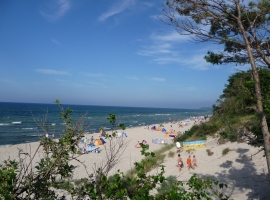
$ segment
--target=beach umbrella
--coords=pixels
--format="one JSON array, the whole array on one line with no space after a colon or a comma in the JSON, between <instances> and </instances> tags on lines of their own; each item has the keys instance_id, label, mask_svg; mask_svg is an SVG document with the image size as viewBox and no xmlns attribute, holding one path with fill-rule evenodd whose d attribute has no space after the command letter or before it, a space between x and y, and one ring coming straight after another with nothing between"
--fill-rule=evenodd
<instances>
[{"instance_id":1,"label":"beach umbrella","mask_svg":"<svg viewBox=\"0 0 270 200\"><path fill-rule=\"evenodd\" d=\"M96 141L94 143L95 146L102 145L103 143L100 139L96 139Z\"/></svg>"}]
</instances>

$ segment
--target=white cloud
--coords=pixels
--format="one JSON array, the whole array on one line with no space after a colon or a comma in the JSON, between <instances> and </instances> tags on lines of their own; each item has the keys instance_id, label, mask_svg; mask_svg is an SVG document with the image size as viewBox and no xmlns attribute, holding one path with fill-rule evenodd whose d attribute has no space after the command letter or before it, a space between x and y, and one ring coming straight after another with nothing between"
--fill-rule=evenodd
<instances>
[{"instance_id":1,"label":"white cloud","mask_svg":"<svg viewBox=\"0 0 270 200\"><path fill-rule=\"evenodd\" d=\"M154 77L149 79L151 79L151 80L159 82L164 82L166 80L164 78L160 78Z\"/></svg>"},{"instance_id":2,"label":"white cloud","mask_svg":"<svg viewBox=\"0 0 270 200\"><path fill-rule=\"evenodd\" d=\"M188 45L192 45L192 43L188 43L187 41L189 37L187 36L182 36L174 30L173 32L169 32L165 34L151 34L149 43L148 47L147 45L142 46L142 49L137 52L138 55L143 56L150 57L151 62L156 63L160 65L171 64L175 64L185 68L189 68L197 70L208 70L208 67L212 65L208 63L204 60L207 50L205 49L194 49L190 48L188 51ZM187 52L190 51L190 53Z\"/></svg>"},{"instance_id":3,"label":"white cloud","mask_svg":"<svg viewBox=\"0 0 270 200\"><path fill-rule=\"evenodd\" d=\"M135 4L135 0L122 0L120 1L119 1L111 7L108 11L104 13L99 17L99 21L104 21L108 18L124 11L129 8L131 8L129 7Z\"/></svg>"},{"instance_id":4,"label":"white cloud","mask_svg":"<svg viewBox=\"0 0 270 200\"><path fill-rule=\"evenodd\" d=\"M205 54L197 54L193 55L187 58L183 59L181 59L180 63L186 66L190 66L188 67L194 69L199 70L208 70L208 68L210 65L210 64L206 62L204 58Z\"/></svg>"},{"instance_id":5,"label":"white cloud","mask_svg":"<svg viewBox=\"0 0 270 200\"><path fill-rule=\"evenodd\" d=\"M60 71L49 69L37 69L34 71L36 71L43 74L54 75L70 75L68 72L64 71Z\"/></svg>"},{"instance_id":6,"label":"white cloud","mask_svg":"<svg viewBox=\"0 0 270 200\"><path fill-rule=\"evenodd\" d=\"M190 36L186 35L180 35L177 31L174 31L170 32L166 34L162 35L158 35L154 33L150 36L150 39L154 40L152 41L168 42L177 42L186 41L190 39Z\"/></svg>"},{"instance_id":7,"label":"white cloud","mask_svg":"<svg viewBox=\"0 0 270 200\"><path fill-rule=\"evenodd\" d=\"M61 45L60 42L56 41L58 40L52 39L51 40L52 42L58 45Z\"/></svg>"},{"instance_id":8,"label":"white cloud","mask_svg":"<svg viewBox=\"0 0 270 200\"><path fill-rule=\"evenodd\" d=\"M42 16L48 20L52 21L56 21L57 20L66 14L66 13L71 7L71 5L70 0L59 0L57 1L51 1L48 5L48 7L46 11L42 11L42 10L39 11L41 15Z\"/></svg>"},{"instance_id":9,"label":"white cloud","mask_svg":"<svg viewBox=\"0 0 270 200\"><path fill-rule=\"evenodd\" d=\"M162 54L173 54L175 53L171 51L172 47L171 44L167 43L163 43L165 44L154 44L149 46L145 46L142 48L144 48L143 50L139 50L137 53L138 55L147 56L154 56Z\"/></svg>"}]
</instances>

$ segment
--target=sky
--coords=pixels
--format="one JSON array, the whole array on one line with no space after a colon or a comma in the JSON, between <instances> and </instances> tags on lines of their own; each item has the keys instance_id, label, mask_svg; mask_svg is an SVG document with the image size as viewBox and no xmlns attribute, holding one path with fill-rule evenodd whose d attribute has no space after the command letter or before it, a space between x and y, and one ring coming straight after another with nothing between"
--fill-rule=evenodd
<instances>
[{"instance_id":1,"label":"sky","mask_svg":"<svg viewBox=\"0 0 270 200\"><path fill-rule=\"evenodd\" d=\"M87 0L41 0L37 1L1 0L0 8L0 102L53 103L58 99L64 104L95 105L170 108L192 108L211 107L221 95L228 78L240 68L234 65L217 66L206 62L203 58L209 50L222 49L222 46L216 46L210 43L194 43L186 36L180 36L173 27L167 25L160 20L163 16L162 7L164 0L105 0L101 1Z\"/></svg>"}]
</instances>

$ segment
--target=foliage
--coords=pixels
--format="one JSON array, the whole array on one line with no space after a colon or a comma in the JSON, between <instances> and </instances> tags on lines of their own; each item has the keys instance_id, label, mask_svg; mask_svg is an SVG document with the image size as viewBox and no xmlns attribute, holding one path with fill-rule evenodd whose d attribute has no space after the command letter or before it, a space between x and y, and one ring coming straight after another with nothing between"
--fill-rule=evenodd
<instances>
[{"instance_id":1,"label":"foliage","mask_svg":"<svg viewBox=\"0 0 270 200\"><path fill-rule=\"evenodd\" d=\"M256 99L253 97L255 96L254 81L252 75L251 70L238 72L230 76L228 80L228 84L226 84L223 93L217 101L217 104L213 106L214 110L214 117L219 117L228 128L221 132L221 136L225 139L227 138L231 141L235 141L244 134L246 135L251 132L253 133L254 137L250 137L249 144L255 146L259 146L263 144L263 136L261 131L260 126L259 118L255 116L257 111L256 106ZM262 100L265 113L268 125L270 125L270 111L269 113L270 91L269 84L268 84L270 77L270 70L262 68L258 72L261 78L261 82ZM240 126L234 127L233 125L238 123L240 118L248 115L253 116L242 124L242 130L238 131Z\"/></svg>"},{"instance_id":2,"label":"foliage","mask_svg":"<svg viewBox=\"0 0 270 200\"><path fill-rule=\"evenodd\" d=\"M8 200L11 199L13 199L13 192L15 188L15 186L13 183L13 181L17 179L18 168L18 164L15 160L11 161L12 160L7 160L2 164L0 166L0 197L1 197Z\"/></svg>"},{"instance_id":3,"label":"foliage","mask_svg":"<svg viewBox=\"0 0 270 200\"><path fill-rule=\"evenodd\" d=\"M222 154L223 156L229 154L227 153L231 150L228 148L226 148L222 150Z\"/></svg>"},{"instance_id":4,"label":"foliage","mask_svg":"<svg viewBox=\"0 0 270 200\"><path fill-rule=\"evenodd\" d=\"M155 154L150 155L141 161L141 163L143 162L147 162L147 163L144 168L144 172L147 173L151 171L151 170L159 167L164 161L166 155L164 154L168 151L174 147L174 144L168 144L170 145L166 145L159 149L153 152ZM126 176L131 177L135 176L137 173L137 172L136 168L134 168L130 170L126 173ZM149 158L151 158L151 162L148 162ZM152 156L153 155L155 156Z\"/></svg>"},{"instance_id":5,"label":"foliage","mask_svg":"<svg viewBox=\"0 0 270 200\"><path fill-rule=\"evenodd\" d=\"M219 126L214 123L210 122L206 122L199 125L196 125L192 126L190 130L186 131L185 134L181 135L176 138L176 141L180 141L178 142L193 140L194 138L201 139L205 140L207 135L211 135L219 130Z\"/></svg>"},{"instance_id":6,"label":"foliage","mask_svg":"<svg viewBox=\"0 0 270 200\"><path fill-rule=\"evenodd\" d=\"M241 137L245 136L249 138L248 143L254 146L263 146L263 136L261 131L259 118L256 114L256 99L254 99L254 82L251 71L245 71L237 72L228 78L228 84L226 84L224 89L217 102L213 107L213 115L208 122L198 125L193 126L189 131L186 131L184 135L177 137L176 141L184 141L196 139L202 139L208 135L214 135L215 133L219 133L220 137L218 141L219 144L223 144L227 141L241 141ZM261 87L264 107L266 107L265 112L268 120L267 123L270 124L269 102L270 98L270 89L268 84L267 84L270 79L270 70L262 68L259 72L261 79Z\"/></svg>"},{"instance_id":7,"label":"foliage","mask_svg":"<svg viewBox=\"0 0 270 200\"><path fill-rule=\"evenodd\" d=\"M269 25L270 16L269 18L270 6L269 1L262 0L257 2L237 1L229 1L231 2L210 0L206 1L186 0L167 0L166 7L165 4L163 8L165 19L162 21L176 28L177 32L181 35L192 35L191 39L197 42L212 42L220 45L224 45L224 50L216 52L209 51L205 57L206 61L216 64L226 64L230 63L243 64L250 64L250 58L248 45L249 46L253 55L255 62L267 67L269 67ZM203 27L210 27L208 28L201 28Z\"/></svg>"},{"instance_id":8,"label":"foliage","mask_svg":"<svg viewBox=\"0 0 270 200\"><path fill-rule=\"evenodd\" d=\"M174 157L175 153L176 152L170 151L169 150L168 157Z\"/></svg>"},{"instance_id":9,"label":"foliage","mask_svg":"<svg viewBox=\"0 0 270 200\"><path fill-rule=\"evenodd\" d=\"M157 198L162 198L163 195L167 193L168 193L168 191L172 189L175 183L177 183L177 177L175 176L168 176L165 181L161 183L160 187L157 188L158 195L157 193ZM182 190L184 190L183 188Z\"/></svg>"},{"instance_id":10,"label":"foliage","mask_svg":"<svg viewBox=\"0 0 270 200\"><path fill-rule=\"evenodd\" d=\"M211 156L215 153L210 150L211 149L206 149L207 155L209 156Z\"/></svg>"},{"instance_id":11,"label":"foliage","mask_svg":"<svg viewBox=\"0 0 270 200\"><path fill-rule=\"evenodd\" d=\"M57 103L61 110L61 117L64 121L66 125L65 132L59 140L55 140L42 137L37 151L43 150L44 156L35 164L31 162L35 158L36 154L27 161L22 159L18 162L9 160L3 162L0 166L0 199L69 199L104 199L203 199L201 198L210 199L212 195L222 198L227 199L220 191L224 185L217 182L209 178L205 179L198 178L195 173L187 183L175 180L172 177L164 178L164 167L160 162L155 165L160 167L160 172L155 175L148 175L146 170L148 165L153 162L156 155L154 152L148 152L149 145L140 144L142 147L141 153L146 157L140 162L133 163L137 172L132 176L128 176L119 171L108 178L106 168L98 167L94 174L89 174L89 176L78 180L71 179L75 168L69 164L71 160L78 160L77 145L83 136L82 123L83 117L73 124L70 115L73 112L68 107L65 111L58 100ZM108 119L114 127L116 120L115 115L110 114ZM156 196L150 192L156 189L163 192L161 196L159 192ZM106 134L107 138L113 141L115 138L115 131L111 136ZM165 151L171 149L170 145L166 145ZM109 158L106 164L114 163ZM183 185L187 185L189 189L183 189ZM125 128L123 124L117 126ZM20 153L26 155L25 151ZM34 165L34 170L30 167ZM168 190L163 189L169 187ZM118 148L123 148L123 145ZM160 155L165 155L161 152Z\"/></svg>"},{"instance_id":12,"label":"foliage","mask_svg":"<svg viewBox=\"0 0 270 200\"><path fill-rule=\"evenodd\" d=\"M247 70L249 71L244 71L238 72L232 75L228 79L228 84L226 84L222 94L217 101L217 105L214 105L215 110L214 114L220 115L224 113L231 116L249 114L254 113L256 110L255 88L255 84L253 79L251 70ZM270 70L261 68L258 71L260 78L262 95L263 99L263 105L265 109L266 114L269 115L268 106L269 108L270 95L270 91L268 81L270 78Z\"/></svg>"},{"instance_id":13,"label":"foliage","mask_svg":"<svg viewBox=\"0 0 270 200\"><path fill-rule=\"evenodd\" d=\"M245 104L252 103L253 99L256 100L256 111L260 121L261 131L263 136L265 152L269 174L270 172L270 149L269 116L268 111L269 99L265 100L262 94L267 94L261 90L259 70L258 66L270 68L269 38L270 34L269 29L269 25L270 19L269 15L270 11L270 1L260 0L256 2L242 1L223 1L209 0L205 1L191 0L167 0L163 8L165 18L164 22L176 28L177 32L181 35L190 35L193 40L197 42L211 42L224 45L224 51L215 53L210 51L205 57L206 61L216 64L225 64L229 63L242 64L250 64L253 79L250 84L244 85L243 81L239 80L238 88L232 88L242 94L243 98L241 96L233 95L226 97L226 107L234 113L245 110ZM254 91L253 95L250 90L242 90L248 88L248 85L254 85ZM213 106L215 113L219 107Z\"/></svg>"}]
</instances>

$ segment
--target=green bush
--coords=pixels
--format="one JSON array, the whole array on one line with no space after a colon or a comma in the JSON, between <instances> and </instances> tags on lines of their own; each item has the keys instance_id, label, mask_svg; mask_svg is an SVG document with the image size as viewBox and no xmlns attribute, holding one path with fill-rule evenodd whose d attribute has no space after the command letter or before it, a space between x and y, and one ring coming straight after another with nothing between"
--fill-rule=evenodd
<instances>
[{"instance_id":1,"label":"green bush","mask_svg":"<svg viewBox=\"0 0 270 200\"><path fill-rule=\"evenodd\" d=\"M211 149L206 149L207 155L209 156L211 156L215 153L210 150Z\"/></svg>"},{"instance_id":2,"label":"green bush","mask_svg":"<svg viewBox=\"0 0 270 200\"><path fill-rule=\"evenodd\" d=\"M176 152L170 151L169 150L168 157L174 157L175 153Z\"/></svg>"},{"instance_id":3,"label":"green bush","mask_svg":"<svg viewBox=\"0 0 270 200\"><path fill-rule=\"evenodd\" d=\"M222 154L223 156L229 154L227 153L231 150L228 148L226 148L222 150Z\"/></svg>"},{"instance_id":4,"label":"green bush","mask_svg":"<svg viewBox=\"0 0 270 200\"><path fill-rule=\"evenodd\" d=\"M163 195L167 193L171 190L173 185L176 183L177 183L177 177L175 176L168 176L165 181L162 182L160 187L158 188L157 189L158 194L155 196L158 198L162 197Z\"/></svg>"}]
</instances>

